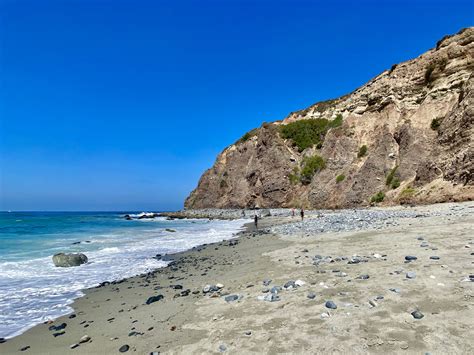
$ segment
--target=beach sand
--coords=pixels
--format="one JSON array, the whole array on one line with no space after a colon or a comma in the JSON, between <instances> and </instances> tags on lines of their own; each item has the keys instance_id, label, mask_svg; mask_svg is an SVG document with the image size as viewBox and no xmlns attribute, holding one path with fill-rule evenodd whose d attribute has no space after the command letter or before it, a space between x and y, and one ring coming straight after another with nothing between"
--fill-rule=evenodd
<instances>
[{"instance_id":1,"label":"beach sand","mask_svg":"<svg viewBox=\"0 0 474 355\"><path fill-rule=\"evenodd\" d=\"M252 226L235 241L228 241L200 247L174 256L175 265L117 283L84 291L86 295L73 303L76 317L64 316L49 324L40 325L0 345L0 354L16 353L28 346L24 353L43 354L114 354L129 347L126 353L207 354L287 353L308 354L346 353L474 354L474 300L473 296L474 282L469 281L469 275L474 274L474 202L459 204L443 204L417 207L409 210L437 212L431 216L420 218L400 218L397 225L388 224L382 229L332 233L316 233L312 230L276 235L265 231L268 226L297 220L290 218L262 218L259 228L265 232L253 232ZM257 298L270 295L269 288L299 279L305 284L278 292L279 300L271 303ZM219 292L203 293L203 286L220 284L224 286ZM67 323L62 335L56 336L47 328ZM162 300L146 305L147 298L163 294ZM238 300L226 302L224 295L238 295ZM326 301L333 301L338 309L330 309L325 306ZM424 317L416 320L411 313L417 309ZM417 256L416 260L406 263L405 256ZM80 338L86 335L91 339L80 344ZM189 295L175 297L189 288ZM414 278L406 278L409 272L417 273ZM263 280L272 280L268 286L263 286ZM307 298L311 292L315 294L314 299ZM429 259L436 255L440 260Z\"/></svg>"}]
</instances>

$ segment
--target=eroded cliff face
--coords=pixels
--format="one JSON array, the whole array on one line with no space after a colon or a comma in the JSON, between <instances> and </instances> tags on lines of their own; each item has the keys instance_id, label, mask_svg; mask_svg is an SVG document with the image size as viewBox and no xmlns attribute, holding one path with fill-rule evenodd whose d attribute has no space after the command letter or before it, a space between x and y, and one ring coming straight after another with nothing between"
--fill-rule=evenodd
<instances>
[{"instance_id":1,"label":"eroded cliff face","mask_svg":"<svg viewBox=\"0 0 474 355\"><path fill-rule=\"evenodd\" d=\"M439 41L435 48L412 60L393 66L350 94L334 100L317 103L304 110L292 113L282 121L263 125L227 148L219 155L213 167L203 174L196 188L185 201L185 208L280 207L334 208L367 205L373 195L380 191L386 194L382 204L407 203L427 203L460 200L472 200L474 196L474 75L474 28L469 28ZM288 140L281 138L279 126L299 120L323 118L333 119L342 114L343 124L328 131L321 146L308 148L301 152ZM290 179L292 173L300 168L304 157L316 155L323 156L327 166L315 174L309 183L305 184ZM392 170L400 182L400 186L387 186L386 179ZM362 145L368 146L366 155L358 158L358 151ZM344 181L335 181L338 175L345 175Z\"/></svg>"}]
</instances>

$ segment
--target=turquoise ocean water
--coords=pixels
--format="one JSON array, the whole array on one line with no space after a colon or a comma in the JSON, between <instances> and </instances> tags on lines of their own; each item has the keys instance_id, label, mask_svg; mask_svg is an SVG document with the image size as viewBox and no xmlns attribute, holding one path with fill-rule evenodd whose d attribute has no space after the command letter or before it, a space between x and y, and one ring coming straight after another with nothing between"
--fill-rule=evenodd
<instances>
[{"instance_id":1,"label":"turquoise ocean water","mask_svg":"<svg viewBox=\"0 0 474 355\"><path fill-rule=\"evenodd\" d=\"M198 245L229 239L242 228L246 220L224 221L194 220L177 220L169 221L163 218L147 219L128 221L123 218L124 213L110 212L0 212L0 337L14 337L34 325L71 312L70 305L74 299L82 295L81 289L95 286L104 281L111 281L140 274L167 264L152 258L156 254L172 253L186 250ZM59 252L82 252L88 256L89 263L78 267L68 268L58 268L54 266L51 259L52 255ZM176 232L167 232L166 228L173 228Z\"/></svg>"}]
</instances>

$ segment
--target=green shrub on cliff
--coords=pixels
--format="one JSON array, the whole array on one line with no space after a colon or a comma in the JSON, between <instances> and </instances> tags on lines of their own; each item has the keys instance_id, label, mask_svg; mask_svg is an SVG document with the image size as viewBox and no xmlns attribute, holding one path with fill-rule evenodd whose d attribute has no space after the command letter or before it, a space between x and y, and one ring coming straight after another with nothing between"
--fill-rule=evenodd
<instances>
[{"instance_id":1,"label":"green shrub on cliff","mask_svg":"<svg viewBox=\"0 0 474 355\"><path fill-rule=\"evenodd\" d=\"M394 177L391 183L390 186L392 189L395 189L399 187L401 182L400 181L396 176L395 179Z\"/></svg>"},{"instance_id":2,"label":"green shrub on cliff","mask_svg":"<svg viewBox=\"0 0 474 355\"><path fill-rule=\"evenodd\" d=\"M280 127L280 131L281 135L284 139L291 139L299 151L304 151L303 150L321 142L323 138L327 131L328 120L324 119L306 119L304 120L299 120Z\"/></svg>"},{"instance_id":3,"label":"green shrub on cliff","mask_svg":"<svg viewBox=\"0 0 474 355\"><path fill-rule=\"evenodd\" d=\"M360 158L366 155L367 151L367 147L366 145L362 145L359 149L358 154L357 153L358 158Z\"/></svg>"},{"instance_id":4,"label":"green shrub on cliff","mask_svg":"<svg viewBox=\"0 0 474 355\"><path fill-rule=\"evenodd\" d=\"M244 142L250 139L253 136L248 132L247 132L241 137L240 141Z\"/></svg>"},{"instance_id":5,"label":"green shrub on cliff","mask_svg":"<svg viewBox=\"0 0 474 355\"><path fill-rule=\"evenodd\" d=\"M343 118L341 114L338 114L335 119L329 122L329 128L336 128L341 126L343 122Z\"/></svg>"},{"instance_id":6,"label":"green shrub on cliff","mask_svg":"<svg viewBox=\"0 0 474 355\"><path fill-rule=\"evenodd\" d=\"M344 181L345 177L345 175L343 174L341 174L336 177L336 182L338 183Z\"/></svg>"},{"instance_id":7,"label":"green shrub on cliff","mask_svg":"<svg viewBox=\"0 0 474 355\"><path fill-rule=\"evenodd\" d=\"M342 115L338 115L334 120L330 121L324 118L312 119L304 119L295 121L285 125L280 125L280 134L285 139L291 139L293 143L298 149L300 152L314 145L321 147L325 136L329 129L338 127L342 125Z\"/></svg>"},{"instance_id":8,"label":"green shrub on cliff","mask_svg":"<svg viewBox=\"0 0 474 355\"><path fill-rule=\"evenodd\" d=\"M250 131L245 133L237 142L238 143L242 143L247 141L258 133L258 128L256 128Z\"/></svg>"},{"instance_id":9,"label":"green shrub on cliff","mask_svg":"<svg viewBox=\"0 0 474 355\"><path fill-rule=\"evenodd\" d=\"M407 186L401 193L400 195L403 196L408 196L410 197L414 195L416 191L413 187L409 186Z\"/></svg>"},{"instance_id":10,"label":"green shrub on cliff","mask_svg":"<svg viewBox=\"0 0 474 355\"><path fill-rule=\"evenodd\" d=\"M433 130L437 131L439 128L441 124L441 119L437 118L435 118L431 121L430 128Z\"/></svg>"},{"instance_id":11,"label":"green shrub on cliff","mask_svg":"<svg viewBox=\"0 0 474 355\"><path fill-rule=\"evenodd\" d=\"M412 202L414 197L416 193L416 191L413 187L409 186L408 186L403 189L403 191L399 194L398 198L400 203L403 204Z\"/></svg>"},{"instance_id":12,"label":"green shrub on cliff","mask_svg":"<svg viewBox=\"0 0 474 355\"><path fill-rule=\"evenodd\" d=\"M386 178L386 185L392 187L390 188L395 189L399 187L401 183L399 178L396 175L396 171L397 173L398 166L395 166L393 169L392 168Z\"/></svg>"},{"instance_id":13,"label":"green shrub on cliff","mask_svg":"<svg viewBox=\"0 0 474 355\"><path fill-rule=\"evenodd\" d=\"M324 160L320 155L316 155L309 157L305 157L302 164L301 177L301 182L304 184L309 184L316 173L325 168L326 165Z\"/></svg>"},{"instance_id":14,"label":"green shrub on cliff","mask_svg":"<svg viewBox=\"0 0 474 355\"><path fill-rule=\"evenodd\" d=\"M299 183L300 182L300 178L299 169L296 167L294 167L293 170L293 172L288 175L288 177L290 181L291 184L295 185Z\"/></svg>"},{"instance_id":15,"label":"green shrub on cliff","mask_svg":"<svg viewBox=\"0 0 474 355\"><path fill-rule=\"evenodd\" d=\"M380 191L378 193L372 196L371 201L373 203L379 203L383 201L385 197L385 196L384 192Z\"/></svg>"}]
</instances>

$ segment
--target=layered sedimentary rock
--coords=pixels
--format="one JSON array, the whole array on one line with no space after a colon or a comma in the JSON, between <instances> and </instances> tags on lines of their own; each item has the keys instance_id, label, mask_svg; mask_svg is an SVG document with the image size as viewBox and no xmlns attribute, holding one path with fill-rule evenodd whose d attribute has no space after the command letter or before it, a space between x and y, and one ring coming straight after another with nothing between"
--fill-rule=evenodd
<instances>
[{"instance_id":1,"label":"layered sedimentary rock","mask_svg":"<svg viewBox=\"0 0 474 355\"><path fill-rule=\"evenodd\" d=\"M242 139L226 148L217 158L214 166L203 174L196 188L185 201L185 208L282 207L333 208L368 205L377 193L383 195L382 204L439 202L458 200L471 200L474 196L474 133L473 129L474 113L474 28L467 28L452 36L446 36L437 43L436 47L414 59L393 66L353 92L340 98L317 103L303 110L292 113L282 121L267 123L245 135ZM281 126L300 120L327 118L332 120L342 115L342 125L328 130L321 143L300 151L293 141L282 137ZM325 162L325 168L317 170L309 181L301 182L294 176L304 164L304 157L321 156ZM389 184L387 178L391 173L398 183ZM359 152L363 145L368 149L365 155Z\"/></svg>"}]
</instances>

